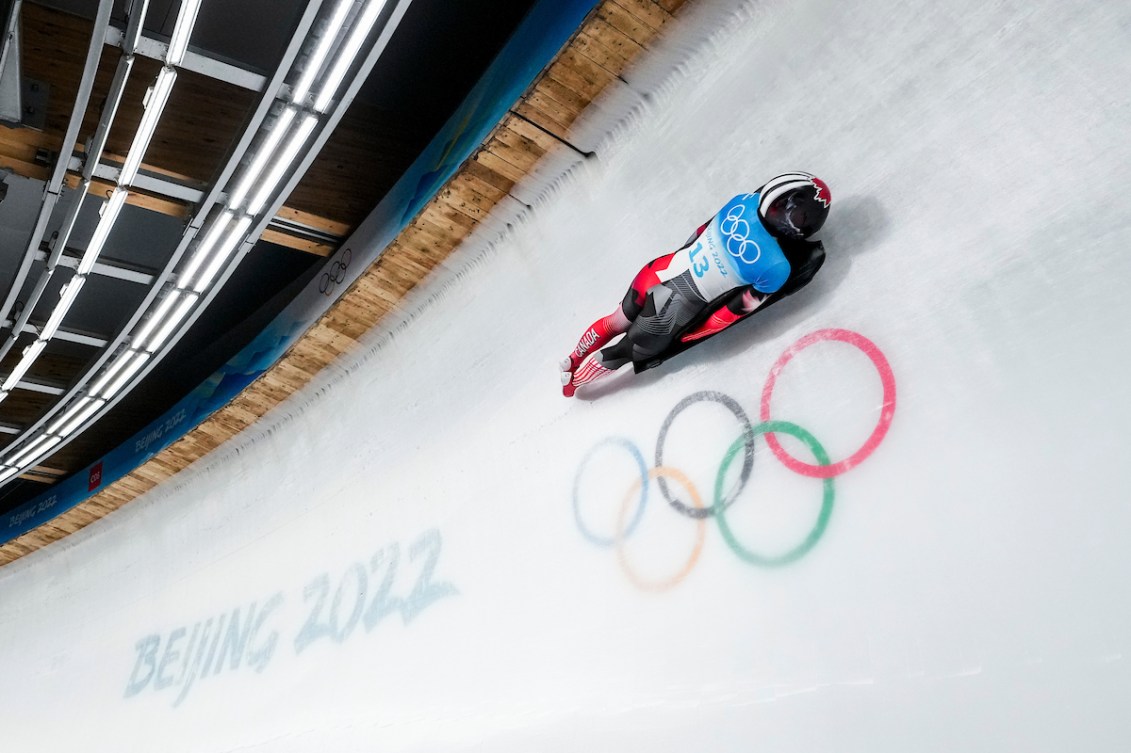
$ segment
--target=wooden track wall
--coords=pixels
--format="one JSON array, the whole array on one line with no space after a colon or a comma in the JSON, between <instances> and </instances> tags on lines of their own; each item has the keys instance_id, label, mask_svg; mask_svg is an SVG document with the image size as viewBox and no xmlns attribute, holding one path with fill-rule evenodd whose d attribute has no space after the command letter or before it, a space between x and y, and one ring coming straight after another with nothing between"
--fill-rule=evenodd
<instances>
[{"instance_id":1,"label":"wooden track wall","mask_svg":"<svg viewBox=\"0 0 1131 753\"><path fill-rule=\"evenodd\" d=\"M150 490L223 444L306 384L326 365L356 347L360 337L398 307L402 297L453 251L545 154L562 146L573 123L598 94L614 83L637 56L646 51L687 0L606 0L593 11L569 43L526 92L478 150L363 275L273 368L227 405L167 449L87 501L46 524L0 547L0 565L6 564L81 529Z\"/></svg>"}]
</instances>

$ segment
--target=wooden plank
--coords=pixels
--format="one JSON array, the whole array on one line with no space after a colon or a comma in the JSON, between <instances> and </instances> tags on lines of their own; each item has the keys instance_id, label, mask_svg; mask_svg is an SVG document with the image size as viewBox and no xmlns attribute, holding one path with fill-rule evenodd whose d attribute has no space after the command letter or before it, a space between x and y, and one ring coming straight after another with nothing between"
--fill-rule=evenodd
<instances>
[{"instance_id":1,"label":"wooden plank","mask_svg":"<svg viewBox=\"0 0 1131 753\"><path fill-rule=\"evenodd\" d=\"M668 12L674 15L681 7L683 7L688 0L655 0L656 4Z\"/></svg>"},{"instance_id":2,"label":"wooden plank","mask_svg":"<svg viewBox=\"0 0 1131 753\"><path fill-rule=\"evenodd\" d=\"M548 97L567 108L571 112L576 112L578 117L593 100L548 75L539 82L538 94Z\"/></svg>"},{"instance_id":3,"label":"wooden plank","mask_svg":"<svg viewBox=\"0 0 1131 753\"><path fill-rule=\"evenodd\" d=\"M614 25L607 14L598 13L597 17L593 19L591 24L587 26L587 33L625 60L626 64L637 57L643 50L642 45ZM601 8L607 8L604 4Z\"/></svg>"},{"instance_id":4,"label":"wooden plank","mask_svg":"<svg viewBox=\"0 0 1131 753\"><path fill-rule=\"evenodd\" d=\"M461 187L456 186L444 190L443 194L446 204L449 208L462 213L472 220L479 221L486 217L497 202L476 193L468 187Z\"/></svg>"},{"instance_id":5,"label":"wooden plank","mask_svg":"<svg viewBox=\"0 0 1131 753\"><path fill-rule=\"evenodd\" d=\"M447 255L451 251L451 241L458 243L470 233L469 229L448 221L442 217L431 216L422 214L415 220L433 236L438 239L438 243L432 245L432 252L438 251L442 252L439 257L434 253L430 254L428 260L428 271L434 268L436 259Z\"/></svg>"},{"instance_id":6,"label":"wooden plank","mask_svg":"<svg viewBox=\"0 0 1131 753\"><path fill-rule=\"evenodd\" d=\"M638 17L629 13L624 7L614 1L603 3L596 12L597 18L605 22L642 48L648 44L656 31Z\"/></svg>"},{"instance_id":7,"label":"wooden plank","mask_svg":"<svg viewBox=\"0 0 1131 753\"><path fill-rule=\"evenodd\" d=\"M529 121L513 113L504 120L504 126L509 130L536 144L544 153L548 153L561 146L561 141L554 135L545 131Z\"/></svg>"},{"instance_id":8,"label":"wooden plank","mask_svg":"<svg viewBox=\"0 0 1131 753\"><path fill-rule=\"evenodd\" d=\"M577 52L591 60L597 65L616 77L620 77L628 65L628 59L601 39L591 33L588 27L577 35L575 47Z\"/></svg>"},{"instance_id":9,"label":"wooden plank","mask_svg":"<svg viewBox=\"0 0 1131 753\"><path fill-rule=\"evenodd\" d=\"M519 174L524 176L532 170L538 159L530 153L520 149L514 148L503 142L496 139L485 147L484 152L499 158Z\"/></svg>"},{"instance_id":10,"label":"wooden plank","mask_svg":"<svg viewBox=\"0 0 1131 753\"><path fill-rule=\"evenodd\" d=\"M630 14L648 26L652 37L661 31L664 25L672 19L671 13L652 0L612 0L612 4L616 4Z\"/></svg>"},{"instance_id":11,"label":"wooden plank","mask_svg":"<svg viewBox=\"0 0 1131 753\"><path fill-rule=\"evenodd\" d=\"M594 81L583 73L579 68L563 63L559 63L547 71L546 78L557 82L571 92L582 102L588 104L604 90L605 84ZM606 73L606 78L612 78Z\"/></svg>"},{"instance_id":12,"label":"wooden plank","mask_svg":"<svg viewBox=\"0 0 1131 753\"><path fill-rule=\"evenodd\" d=\"M41 131L24 127L13 127L0 124L0 142L10 144L46 149L52 151L57 151L62 143L62 139L53 136Z\"/></svg>"},{"instance_id":13,"label":"wooden plank","mask_svg":"<svg viewBox=\"0 0 1131 753\"><path fill-rule=\"evenodd\" d=\"M47 168L48 166L37 162L38 148L30 145L0 141L0 166L10 161L13 163L21 163L31 167Z\"/></svg>"},{"instance_id":14,"label":"wooden plank","mask_svg":"<svg viewBox=\"0 0 1131 753\"><path fill-rule=\"evenodd\" d=\"M557 93L560 89L551 82L544 80L527 97L524 103L538 107L559 122L572 125L585 108L575 101L571 102L568 96L564 96L559 100Z\"/></svg>"},{"instance_id":15,"label":"wooden plank","mask_svg":"<svg viewBox=\"0 0 1131 753\"><path fill-rule=\"evenodd\" d=\"M318 240L296 236L276 228L267 227L261 235L261 239L278 245L312 254L321 257L328 257L339 248L339 244L331 244Z\"/></svg>"},{"instance_id":16,"label":"wooden plank","mask_svg":"<svg viewBox=\"0 0 1131 753\"><path fill-rule=\"evenodd\" d=\"M495 139L510 149L524 156L532 165L543 158L547 152L537 141L509 128L502 128L496 134ZM514 119L520 122L530 130L537 131L527 123Z\"/></svg>"},{"instance_id":17,"label":"wooden plank","mask_svg":"<svg viewBox=\"0 0 1131 753\"><path fill-rule=\"evenodd\" d=\"M445 202L435 200L428 205L425 211L428 216L436 220L451 223L466 231L468 234L478 228L479 222L451 207Z\"/></svg>"},{"instance_id":18,"label":"wooden plank","mask_svg":"<svg viewBox=\"0 0 1131 753\"><path fill-rule=\"evenodd\" d=\"M597 92L601 92L618 80L616 75L603 67L591 58L584 54L575 46L571 46L564 51L560 59L561 67L568 69L572 74L583 78L594 86ZM556 68L552 68L555 72L556 78Z\"/></svg>"},{"instance_id":19,"label":"wooden plank","mask_svg":"<svg viewBox=\"0 0 1131 753\"><path fill-rule=\"evenodd\" d=\"M284 220L295 222L328 234L344 238L352 230L352 226L348 223L336 220L292 207L284 206L279 211L276 216Z\"/></svg>"},{"instance_id":20,"label":"wooden plank","mask_svg":"<svg viewBox=\"0 0 1131 753\"><path fill-rule=\"evenodd\" d=\"M549 113L542 105L531 100L525 100L514 109L521 115L564 141L568 141L568 135L571 129L573 119L559 120L557 115Z\"/></svg>"},{"instance_id":21,"label":"wooden plank","mask_svg":"<svg viewBox=\"0 0 1131 753\"><path fill-rule=\"evenodd\" d=\"M28 162L13 158L7 157L0 153L0 168L6 168L11 170L13 174L26 178L43 181L47 180L51 177L52 169L34 162Z\"/></svg>"},{"instance_id":22,"label":"wooden plank","mask_svg":"<svg viewBox=\"0 0 1131 753\"><path fill-rule=\"evenodd\" d=\"M502 200L514 188L515 182L504 177L469 159L464 165L460 172L449 182L448 186L467 186L479 194L495 202Z\"/></svg>"},{"instance_id":23,"label":"wooden plank","mask_svg":"<svg viewBox=\"0 0 1131 753\"><path fill-rule=\"evenodd\" d=\"M483 166L508 178L517 182L525 177L525 173L522 169L511 164L500 157L496 154L485 149L477 153L473 159Z\"/></svg>"}]
</instances>

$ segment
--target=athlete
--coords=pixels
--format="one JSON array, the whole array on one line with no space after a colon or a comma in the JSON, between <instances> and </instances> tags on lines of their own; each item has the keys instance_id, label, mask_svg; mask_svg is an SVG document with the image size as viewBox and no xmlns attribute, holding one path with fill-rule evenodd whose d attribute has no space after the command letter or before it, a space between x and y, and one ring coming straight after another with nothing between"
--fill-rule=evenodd
<instances>
[{"instance_id":1,"label":"athlete","mask_svg":"<svg viewBox=\"0 0 1131 753\"><path fill-rule=\"evenodd\" d=\"M649 262L635 277L621 304L610 314L596 321L586 330L571 355L560 363L563 394L571 398L577 388L611 374L631 361L637 373L650 368L803 287L811 280L825 259L822 243L808 239L824 225L832 199L828 186L819 178L800 171L776 176L755 192L736 196L693 234L682 248ZM609 342L623 333L624 337L609 346Z\"/></svg>"}]
</instances>

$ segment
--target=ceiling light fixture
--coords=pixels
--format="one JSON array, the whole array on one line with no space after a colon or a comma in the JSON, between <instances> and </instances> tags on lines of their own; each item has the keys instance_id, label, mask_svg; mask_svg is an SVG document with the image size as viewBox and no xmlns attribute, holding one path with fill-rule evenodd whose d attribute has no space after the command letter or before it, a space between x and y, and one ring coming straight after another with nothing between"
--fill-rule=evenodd
<instances>
[{"instance_id":1,"label":"ceiling light fixture","mask_svg":"<svg viewBox=\"0 0 1131 753\"><path fill-rule=\"evenodd\" d=\"M108 200L102 207L100 219L89 242L77 269L77 274L84 275L91 271L113 227L117 220L128 193L125 189L118 188L113 191Z\"/></svg>"},{"instance_id":2,"label":"ceiling light fixture","mask_svg":"<svg viewBox=\"0 0 1131 753\"><path fill-rule=\"evenodd\" d=\"M32 466L41 458L61 442L63 438L59 436L43 435L39 441L32 444L17 456L8 461L23 469Z\"/></svg>"},{"instance_id":3,"label":"ceiling light fixture","mask_svg":"<svg viewBox=\"0 0 1131 753\"><path fill-rule=\"evenodd\" d=\"M274 155L279 144L289 128L297 112L293 107L287 107L281 112L274 125L271 132L262 144L258 153L243 176L239 185L229 198L229 207L236 208L242 202L267 164Z\"/></svg>"},{"instance_id":4,"label":"ceiling light fixture","mask_svg":"<svg viewBox=\"0 0 1131 753\"><path fill-rule=\"evenodd\" d=\"M323 82L321 91L315 100L314 109L323 113L332 102L338 88L355 59L385 5L385 0L370 0L355 23L329 74Z\"/></svg>"},{"instance_id":5,"label":"ceiling light fixture","mask_svg":"<svg viewBox=\"0 0 1131 753\"><path fill-rule=\"evenodd\" d=\"M165 61L171 66L180 65L186 53L190 36L194 27L200 6L202 0L182 0L179 12L170 41Z\"/></svg>"},{"instance_id":6,"label":"ceiling light fixture","mask_svg":"<svg viewBox=\"0 0 1131 753\"><path fill-rule=\"evenodd\" d=\"M52 339L72 305L79 292L83 286L86 278L82 274L72 278L60 291L60 300L47 322L41 331L39 336L41 340L48 340Z\"/></svg>"},{"instance_id":7,"label":"ceiling light fixture","mask_svg":"<svg viewBox=\"0 0 1131 753\"><path fill-rule=\"evenodd\" d=\"M185 317L197 300L199 296L190 293L184 295L176 307L166 319L163 325L151 339L145 345L145 350L152 353L161 347L169 338L177 326Z\"/></svg>"},{"instance_id":8,"label":"ceiling light fixture","mask_svg":"<svg viewBox=\"0 0 1131 753\"><path fill-rule=\"evenodd\" d=\"M14 369L5 380L0 388L5 391L11 391L23 377L47 344L45 340L37 340L24 349L21 359Z\"/></svg>"},{"instance_id":9,"label":"ceiling light fixture","mask_svg":"<svg viewBox=\"0 0 1131 753\"><path fill-rule=\"evenodd\" d=\"M72 418L63 426L54 432L61 437L65 437L71 434L82 425L92 416L105 405L106 401L101 399L88 398L84 398L84 401L91 401L83 407L75 411Z\"/></svg>"},{"instance_id":10,"label":"ceiling light fixture","mask_svg":"<svg viewBox=\"0 0 1131 753\"><path fill-rule=\"evenodd\" d=\"M7 462L15 466L19 467L24 459L32 456L44 444L51 438L47 435L42 435L32 441L19 450L9 458Z\"/></svg>"},{"instance_id":11,"label":"ceiling light fixture","mask_svg":"<svg viewBox=\"0 0 1131 753\"><path fill-rule=\"evenodd\" d=\"M252 223L252 218L248 216L243 216L236 222L231 231L217 249L207 268L202 273L193 286L194 290L199 293L204 291L229 257L240 245L244 239Z\"/></svg>"},{"instance_id":12,"label":"ceiling light fixture","mask_svg":"<svg viewBox=\"0 0 1131 753\"><path fill-rule=\"evenodd\" d=\"M192 277L201 266L228 226L234 218L234 212L224 212L214 221L185 267L178 275L178 281L183 288L187 287Z\"/></svg>"},{"instance_id":13,"label":"ceiling light fixture","mask_svg":"<svg viewBox=\"0 0 1131 753\"><path fill-rule=\"evenodd\" d=\"M135 179L145 153L153 136L176 79L177 73L173 68L166 67L161 70L153 87L149 90L145 103L145 109L126 159L119 176L119 185L129 185Z\"/></svg>"},{"instance_id":14,"label":"ceiling light fixture","mask_svg":"<svg viewBox=\"0 0 1131 753\"><path fill-rule=\"evenodd\" d=\"M48 433L65 437L71 433L104 404L104 400L91 397L84 397L77 401L52 424L48 428Z\"/></svg>"},{"instance_id":15,"label":"ceiling light fixture","mask_svg":"<svg viewBox=\"0 0 1131 753\"><path fill-rule=\"evenodd\" d=\"M302 105L315 79L340 32L350 9L354 4L354 0L340 0L323 34L317 44L314 51L305 62L305 68L302 75L292 91L292 102L298 105Z\"/></svg>"},{"instance_id":16,"label":"ceiling light fixture","mask_svg":"<svg viewBox=\"0 0 1131 753\"><path fill-rule=\"evenodd\" d=\"M110 366L101 376L90 389L90 394L98 396L109 383L116 378L119 373L128 365L130 357L135 351L126 351L113 361Z\"/></svg>"},{"instance_id":17,"label":"ceiling light fixture","mask_svg":"<svg viewBox=\"0 0 1131 753\"><path fill-rule=\"evenodd\" d=\"M108 400L112 398L145 364L150 359L150 354L130 351L124 358L126 365L121 371L117 379L104 390L102 397Z\"/></svg>"},{"instance_id":18,"label":"ceiling light fixture","mask_svg":"<svg viewBox=\"0 0 1131 753\"><path fill-rule=\"evenodd\" d=\"M263 182L260 191L250 203L247 210L249 214L256 215L262 210L267 201L277 189L278 185L286 173L293 165L299 152L306 142L318 122L318 117L307 114L292 134L289 141L278 158L267 177Z\"/></svg>"},{"instance_id":19,"label":"ceiling light fixture","mask_svg":"<svg viewBox=\"0 0 1131 753\"><path fill-rule=\"evenodd\" d=\"M131 343L133 348L142 349L147 339L161 324L169 312L173 309L184 294L180 291L172 291L161 301L138 334L133 337Z\"/></svg>"}]
</instances>

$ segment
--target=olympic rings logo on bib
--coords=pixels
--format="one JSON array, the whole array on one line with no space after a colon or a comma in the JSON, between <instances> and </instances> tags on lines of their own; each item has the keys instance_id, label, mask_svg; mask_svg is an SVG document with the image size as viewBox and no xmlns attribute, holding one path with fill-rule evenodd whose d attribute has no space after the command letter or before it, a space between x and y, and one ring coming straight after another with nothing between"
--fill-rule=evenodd
<instances>
[{"instance_id":1,"label":"olympic rings logo on bib","mask_svg":"<svg viewBox=\"0 0 1131 753\"><path fill-rule=\"evenodd\" d=\"M754 240L750 239L751 230L749 222L742 218L746 208L742 204L730 207L725 217L720 221L719 228L725 239L724 244L729 254L747 264L754 264L760 259L761 251L760 247ZM754 254L752 258L747 258L750 253Z\"/></svg>"},{"instance_id":2,"label":"olympic rings logo on bib","mask_svg":"<svg viewBox=\"0 0 1131 753\"><path fill-rule=\"evenodd\" d=\"M855 332L842 329L824 329L806 335L786 349L771 368L761 394L760 422L753 426L742 407L732 397L716 391L701 391L685 397L669 412L658 433L653 465L648 469L642 452L633 441L619 436L604 439L588 451L576 471L573 488L573 506L576 523L583 537L597 546L615 548L618 561L628 580L642 590L661 591L677 585L694 569L704 545L707 518L714 518L725 543L739 559L753 566L776 567L793 563L808 554L823 537L832 515L835 499L834 479L860 464L876 450L888 431L894 417L896 394L895 379L887 359L872 341ZM877 425L862 445L845 459L834 461L814 435L794 423L772 417L770 407L774 389L783 370L799 352L818 342L835 341L854 346L869 358L879 375L884 397ZM776 458L790 471L821 481L820 506L809 533L785 552L771 554L757 552L741 542L727 520L727 512L745 489L753 472L755 439L762 435ZM706 501L686 474L664 462L664 449L669 430L678 415L697 402L716 402L732 412L742 431L725 452L715 477L712 496ZM645 578L636 571L629 560L625 545L642 519L654 484L671 509L695 523L694 541L690 554L672 573L660 578ZM593 532L583 518L580 500L581 481L592 458L605 448L618 448L629 456L638 476L621 499L612 536ZM787 434L801 441L816 462L808 463L791 456L777 439L777 434ZM724 482L740 455L741 464L736 485L726 492ZM690 504L681 501L668 484L679 486Z\"/></svg>"}]
</instances>

